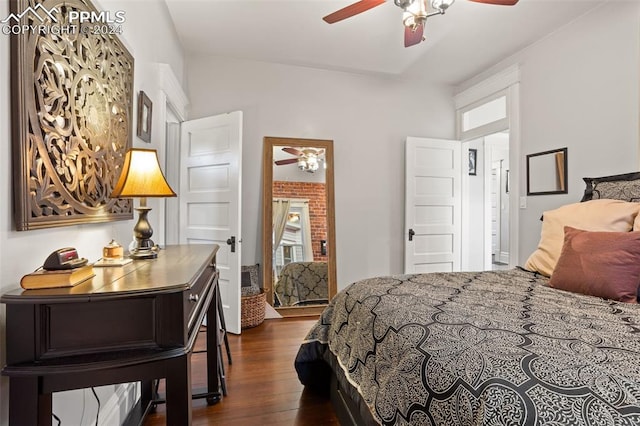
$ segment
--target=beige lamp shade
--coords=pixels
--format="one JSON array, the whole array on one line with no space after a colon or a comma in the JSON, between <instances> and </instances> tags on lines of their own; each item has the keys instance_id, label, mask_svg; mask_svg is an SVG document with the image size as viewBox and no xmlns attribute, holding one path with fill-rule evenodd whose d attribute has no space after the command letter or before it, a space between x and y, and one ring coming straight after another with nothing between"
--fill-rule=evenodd
<instances>
[{"instance_id":1,"label":"beige lamp shade","mask_svg":"<svg viewBox=\"0 0 640 426\"><path fill-rule=\"evenodd\" d=\"M127 151L122 171L118 181L110 197L115 198L150 197L175 197L176 193L171 188L167 182L161 170L156 150L132 148Z\"/></svg>"}]
</instances>

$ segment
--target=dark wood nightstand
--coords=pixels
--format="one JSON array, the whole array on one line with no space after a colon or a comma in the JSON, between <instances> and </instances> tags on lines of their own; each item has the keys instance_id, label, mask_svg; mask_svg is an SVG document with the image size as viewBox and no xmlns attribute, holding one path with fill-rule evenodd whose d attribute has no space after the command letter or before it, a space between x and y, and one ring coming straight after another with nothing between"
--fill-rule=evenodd
<instances>
[{"instance_id":1,"label":"dark wood nightstand","mask_svg":"<svg viewBox=\"0 0 640 426\"><path fill-rule=\"evenodd\" d=\"M0 301L6 304L7 364L1 372L10 378L9 419L11 425L51 425L52 392L135 381L142 381L142 396L127 421L137 424L146 413L153 397L153 379L166 378L167 425L187 425L191 423L191 352L203 317L217 318L217 304L213 302L218 291L216 261L217 245L178 245L166 247L154 260L139 260L120 268L94 268L96 276L74 287L37 290L17 290L4 294ZM207 327L207 364L208 378L207 401L212 404L220 398L217 372L218 338L216 327Z\"/></svg>"}]
</instances>

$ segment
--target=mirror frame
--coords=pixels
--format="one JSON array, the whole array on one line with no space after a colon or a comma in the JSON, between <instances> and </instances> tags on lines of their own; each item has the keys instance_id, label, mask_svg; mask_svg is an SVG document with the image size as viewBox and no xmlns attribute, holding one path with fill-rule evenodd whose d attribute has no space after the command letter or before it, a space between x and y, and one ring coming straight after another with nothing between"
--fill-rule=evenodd
<instances>
[{"instance_id":1,"label":"mirror frame","mask_svg":"<svg viewBox=\"0 0 640 426\"><path fill-rule=\"evenodd\" d=\"M336 252L335 233L334 173L333 140L327 140L292 138L272 137L266 136L263 140L263 203L262 228L263 287L269 304L273 307L273 292L272 283L273 279L272 262L273 245L272 234L273 213L272 209L273 189L273 168L274 164L273 153L274 147L287 146L300 148L307 147L316 147L325 149L326 176L325 174L327 213L327 247L328 269L328 297L330 301L337 292ZM316 306L286 307L276 308L279 313L285 317L315 315L321 313L327 305L318 305Z\"/></svg>"},{"instance_id":2,"label":"mirror frame","mask_svg":"<svg viewBox=\"0 0 640 426\"><path fill-rule=\"evenodd\" d=\"M563 194L568 194L568 157L567 155L568 151L566 147L564 148L557 149L526 155L526 175L527 195L540 195ZM560 190L540 191L531 191L531 171L530 162L531 158L546 155L557 154L562 152L563 156L563 161L561 165L556 163L556 172L558 173L558 177L560 181L561 188ZM562 170L559 169L560 165Z\"/></svg>"}]
</instances>

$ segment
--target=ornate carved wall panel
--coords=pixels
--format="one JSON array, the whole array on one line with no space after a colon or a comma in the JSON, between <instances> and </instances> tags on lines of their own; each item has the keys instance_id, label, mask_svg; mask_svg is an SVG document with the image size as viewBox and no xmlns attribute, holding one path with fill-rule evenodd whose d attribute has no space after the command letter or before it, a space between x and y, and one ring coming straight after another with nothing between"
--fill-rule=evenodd
<instances>
[{"instance_id":1,"label":"ornate carved wall panel","mask_svg":"<svg viewBox=\"0 0 640 426\"><path fill-rule=\"evenodd\" d=\"M12 0L8 25L37 26L37 30L11 34L14 207L16 229L21 230L128 219L132 218L131 200L110 199L109 195L118 178L127 148L131 146L132 134L133 73L134 59L115 34L110 34L108 27L84 26L70 18L72 11L98 11L88 0L58 0L52 1Z\"/></svg>"}]
</instances>

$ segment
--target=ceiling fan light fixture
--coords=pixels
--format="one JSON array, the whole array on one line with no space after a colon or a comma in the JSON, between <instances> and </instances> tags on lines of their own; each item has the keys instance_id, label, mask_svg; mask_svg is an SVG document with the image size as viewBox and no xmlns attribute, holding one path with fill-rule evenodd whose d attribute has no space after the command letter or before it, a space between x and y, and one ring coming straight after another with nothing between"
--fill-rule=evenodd
<instances>
[{"instance_id":1,"label":"ceiling fan light fixture","mask_svg":"<svg viewBox=\"0 0 640 426\"><path fill-rule=\"evenodd\" d=\"M456 0L431 0L431 4L432 8L443 12L447 10L454 2Z\"/></svg>"},{"instance_id":2,"label":"ceiling fan light fixture","mask_svg":"<svg viewBox=\"0 0 640 426\"><path fill-rule=\"evenodd\" d=\"M404 43L405 47L410 47L418 44L425 40L424 33L425 26L427 18L439 15L444 15L446 11L453 4L455 0L394 0L394 4L403 9L404 39ZM384 4L387 0L359 0L324 17L323 20L331 24L357 15L380 5ZM474 2L495 5L513 6L520 0L469 0Z\"/></svg>"},{"instance_id":3,"label":"ceiling fan light fixture","mask_svg":"<svg viewBox=\"0 0 640 426\"><path fill-rule=\"evenodd\" d=\"M307 170L305 171L312 173L318 170L319 166L319 164L317 156L313 155L308 157L307 162Z\"/></svg>"},{"instance_id":4,"label":"ceiling fan light fixture","mask_svg":"<svg viewBox=\"0 0 640 426\"><path fill-rule=\"evenodd\" d=\"M409 5L405 10L403 14L403 23L405 27L409 27L413 29L425 22L428 16L427 5L427 0L418 0Z\"/></svg>"},{"instance_id":5,"label":"ceiling fan light fixture","mask_svg":"<svg viewBox=\"0 0 640 426\"><path fill-rule=\"evenodd\" d=\"M404 13L403 11L403 25L406 27L415 28L416 24L416 21L414 15L409 12L405 11Z\"/></svg>"},{"instance_id":6,"label":"ceiling fan light fixture","mask_svg":"<svg viewBox=\"0 0 640 426\"><path fill-rule=\"evenodd\" d=\"M417 0L414 2L406 8L406 12L407 12L419 17L424 16L426 17L427 13L427 0Z\"/></svg>"},{"instance_id":7,"label":"ceiling fan light fixture","mask_svg":"<svg viewBox=\"0 0 640 426\"><path fill-rule=\"evenodd\" d=\"M304 171L309 173L313 173L319 169L319 160L316 154L304 153L306 154L298 159L298 166L299 170Z\"/></svg>"},{"instance_id":8,"label":"ceiling fan light fixture","mask_svg":"<svg viewBox=\"0 0 640 426\"><path fill-rule=\"evenodd\" d=\"M417 0L394 0L395 5L403 9L405 9L417 2L421 1L422 0L415 1Z\"/></svg>"}]
</instances>

